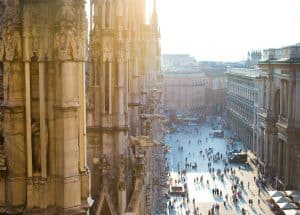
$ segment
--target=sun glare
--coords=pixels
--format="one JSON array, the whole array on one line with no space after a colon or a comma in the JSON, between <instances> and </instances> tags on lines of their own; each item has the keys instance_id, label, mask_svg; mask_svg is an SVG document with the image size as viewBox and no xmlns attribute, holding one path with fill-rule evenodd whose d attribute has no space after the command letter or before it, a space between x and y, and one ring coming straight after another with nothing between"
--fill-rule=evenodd
<instances>
[{"instance_id":1,"label":"sun glare","mask_svg":"<svg viewBox=\"0 0 300 215\"><path fill-rule=\"evenodd\" d=\"M267 0L263 1L259 0L247 0L243 1L235 0L158 0L158 8L162 41L162 53L188 53L194 56L199 60L243 60L248 50L285 46L299 42L300 34L300 30L298 21L300 20L300 1L294 0Z\"/></svg>"}]
</instances>

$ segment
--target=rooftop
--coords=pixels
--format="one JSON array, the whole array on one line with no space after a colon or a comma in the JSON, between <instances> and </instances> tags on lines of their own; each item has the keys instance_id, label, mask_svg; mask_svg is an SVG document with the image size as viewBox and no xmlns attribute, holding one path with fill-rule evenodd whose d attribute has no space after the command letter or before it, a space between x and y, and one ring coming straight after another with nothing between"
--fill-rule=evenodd
<instances>
[{"instance_id":1,"label":"rooftop","mask_svg":"<svg viewBox=\"0 0 300 215\"><path fill-rule=\"evenodd\" d=\"M294 63L299 64L300 62L300 43L294 45L280 48L276 49L272 48L273 49L268 49L264 50L263 54L263 58L261 62L259 63Z\"/></svg>"},{"instance_id":2,"label":"rooftop","mask_svg":"<svg viewBox=\"0 0 300 215\"><path fill-rule=\"evenodd\" d=\"M188 78L193 77L205 77L205 73L201 72L166 72L162 75L165 77L175 77L173 78L177 77L175 78L182 77L180 78L184 77Z\"/></svg>"}]
</instances>

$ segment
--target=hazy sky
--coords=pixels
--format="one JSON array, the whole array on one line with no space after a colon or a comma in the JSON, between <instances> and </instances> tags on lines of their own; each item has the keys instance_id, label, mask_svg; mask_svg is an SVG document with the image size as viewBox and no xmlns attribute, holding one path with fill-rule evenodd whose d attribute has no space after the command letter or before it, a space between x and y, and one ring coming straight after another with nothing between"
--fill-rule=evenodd
<instances>
[{"instance_id":1,"label":"hazy sky","mask_svg":"<svg viewBox=\"0 0 300 215\"><path fill-rule=\"evenodd\" d=\"M233 61L245 59L248 50L254 49L275 48L294 44L300 42L300 0L157 0L160 23L161 35L162 36L161 43L163 53L186 53L195 57L199 60L208 60Z\"/></svg>"}]
</instances>

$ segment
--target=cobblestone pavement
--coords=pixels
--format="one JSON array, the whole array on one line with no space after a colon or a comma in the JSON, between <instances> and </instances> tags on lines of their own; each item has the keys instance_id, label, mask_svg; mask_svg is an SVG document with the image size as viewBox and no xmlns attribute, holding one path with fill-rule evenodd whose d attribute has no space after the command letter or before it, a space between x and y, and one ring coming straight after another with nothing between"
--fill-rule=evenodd
<instances>
[{"instance_id":1,"label":"cobblestone pavement","mask_svg":"<svg viewBox=\"0 0 300 215\"><path fill-rule=\"evenodd\" d=\"M176 181L180 180L178 173L178 167L180 172L185 168L186 158L188 163L197 163L197 169L188 168L185 179L188 187L189 203L184 199L180 197L171 197L170 201L174 205L173 209L167 209L166 214L207 214L214 204L219 204L219 211L214 213L223 215L242 214L242 208L245 208L245 214L254 214L269 215L273 214L267 203L268 195L263 189L258 197L259 188L254 181L254 176L256 176L256 168L250 165L228 164L227 168L235 170L235 175L244 183L244 189L240 188L242 195L237 204L234 204L232 200L232 182L230 178L231 174L227 173L223 182L217 177L215 173L209 173L208 164L208 156L203 156L205 149L209 148L213 148L213 154L221 153L223 158L226 157L226 152L227 142L222 138L212 138L208 135L213 131L208 123L201 126L191 126L179 127L177 132L166 135L165 142L171 149L167 156L170 173L170 177L169 182L174 185ZM212 167L215 171L219 169L223 172L225 165L221 160L217 162L212 162ZM222 190L222 196L217 196L212 194L212 189L217 189ZM203 175L203 183L195 181L197 177L199 178ZM249 207L248 199L253 199L253 206ZM235 148L239 149L243 148L242 144L237 143ZM224 207L225 194L229 196ZM178 184L184 184L183 180ZM202 155L199 154L202 149ZM215 180L212 179L215 174ZM195 198L195 204L192 202ZM206 184L209 180L209 185ZM178 150L182 148L183 150Z\"/></svg>"}]
</instances>

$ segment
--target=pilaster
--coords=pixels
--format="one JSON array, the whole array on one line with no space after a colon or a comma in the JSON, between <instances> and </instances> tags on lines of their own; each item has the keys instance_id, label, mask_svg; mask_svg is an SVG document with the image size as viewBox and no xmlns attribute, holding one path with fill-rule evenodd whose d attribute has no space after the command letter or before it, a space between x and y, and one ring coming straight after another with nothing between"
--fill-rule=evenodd
<instances>
[{"instance_id":1,"label":"pilaster","mask_svg":"<svg viewBox=\"0 0 300 215\"><path fill-rule=\"evenodd\" d=\"M73 0L66 0L61 2L57 2L57 16L56 24L57 30L54 38L56 62L55 87L56 85L54 110L55 118L56 170L56 205L58 214L86 214L83 207L86 203L82 201L82 188L88 188L82 184L82 176L85 166L84 129L84 121L85 106L82 93L84 84L83 75L83 61L84 51L81 46L85 41L79 28L81 20L76 16L84 11L82 3L71 1Z\"/></svg>"}]
</instances>

